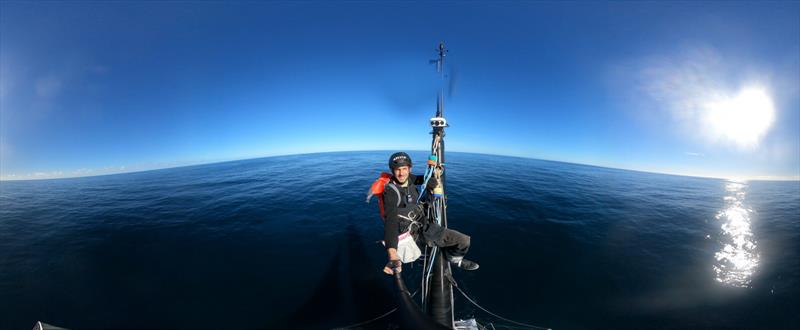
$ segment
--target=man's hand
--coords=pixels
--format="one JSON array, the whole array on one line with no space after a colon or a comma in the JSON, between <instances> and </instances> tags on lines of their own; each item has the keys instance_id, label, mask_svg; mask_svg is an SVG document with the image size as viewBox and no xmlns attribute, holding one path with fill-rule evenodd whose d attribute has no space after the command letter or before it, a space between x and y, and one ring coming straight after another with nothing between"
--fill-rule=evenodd
<instances>
[{"instance_id":1,"label":"man's hand","mask_svg":"<svg viewBox=\"0 0 800 330\"><path fill-rule=\"evenodd\" d=\"M434 170L434 174L428 179L428 183L426 187L430 190L432 190L438 186L439 186L441 181L440 179L442 172L442 168L441 166L437 166Z\"/></svg>"},{"instance_id":2,"label":"man's hand","mask_svg":"<svg viewBox=\"0 0 800 330\"><path fill-rule=\"evenodd\" d=\"M400 260L390 260L386 265L382 271L388 275L390 275L399 274L402 270L402 264Z\"/></svg>"},{"instance_id":3,"label":"man's hand","mask_svg":"<svg viewBox=\"0 0 800 330\"><path fill-rule=\"evenodd\" d=\"M428 179L428 182L426 188L431 191L438 186L439 186L440 182L440 180L439 179L435 177L432 177Z\"/></svg>"}]
</instances>

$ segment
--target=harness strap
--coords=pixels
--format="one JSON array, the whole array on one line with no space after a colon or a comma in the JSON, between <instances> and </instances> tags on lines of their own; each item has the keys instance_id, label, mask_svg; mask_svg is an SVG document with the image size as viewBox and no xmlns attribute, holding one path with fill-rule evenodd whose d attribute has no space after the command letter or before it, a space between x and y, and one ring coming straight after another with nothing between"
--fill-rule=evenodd
<instances>
[{"instance_id":1,"label":"harness strap","mask_svg":"<svg viewBox=\"0 0 800 330\"><path fill-rule=\"evenodd\" d=\"M410 221L409 225L404 232L409 235L415 225L419 228L421 228L421 224L417 221L406 215L402 214L398 214L398 217L406 220ZM404 197L401 193L398 187L393 183L388 183L384 186L387 186L397 193L398 198L396 207L399 208ZM407 206L404 202L403 204Z\"/></svg>"},{"instance_id":2,"label":"harness strap","mask_svg":"<svg viewBox=\"0 0 800 330\"><path fill-rule=\"evenodd\" d=\"M398 188L394 184L390 183L387 183L389 184L384 185L389 187L397 193L398 198L396 207L399 207L402 199L403 197Z\"/></svg>"},{"instance_id":3,"label":"harness strap","mask_svg":"<svg viewBox=\"0 0 800 330\"><path fill-rule=\"evenodd\" d=\"M419 222L407 216L398 214L398 217L410 221L410 222L406 230L405 229L405 233L409 234L412 230L412 227L416 225L419 228L421 228L421 226Z\"/></svg>"}]
</instances>

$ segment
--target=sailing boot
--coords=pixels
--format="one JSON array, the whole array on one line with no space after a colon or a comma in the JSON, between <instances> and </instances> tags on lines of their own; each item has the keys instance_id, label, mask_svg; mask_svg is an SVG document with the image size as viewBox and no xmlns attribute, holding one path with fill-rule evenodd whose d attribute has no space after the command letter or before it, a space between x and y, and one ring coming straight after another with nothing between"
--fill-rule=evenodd
<instances>
[{"instance_id":1,"label":"sailing boot","mask_svg":"<svg viewBox=\"0 0 800 330\"><path fill-rule=\"evenodd\" d=\"M471 271L476 270L479 268L479 264L475 262L465 259L461 258L458 262L454 262L457 266L463 270Z\"/></svg>"}]
</instances>

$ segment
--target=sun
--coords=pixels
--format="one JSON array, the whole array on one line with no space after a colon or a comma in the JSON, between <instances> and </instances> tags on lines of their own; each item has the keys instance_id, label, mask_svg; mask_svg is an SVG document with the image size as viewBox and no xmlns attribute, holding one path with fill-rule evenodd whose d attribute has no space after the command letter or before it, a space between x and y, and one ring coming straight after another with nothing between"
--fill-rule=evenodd
<instances>
[{"instance_id":1,"label":"sun","mask_svg":"<svg viewBox=\"0 0 800 330\"><path fill-rule=\"evenodd\" d=\"M736 96L719 99L705 105L705 126L709 129L708 133L715 138L732 142L743 148L755 148L774 122L775 112L773 102L765 89L758 87L744 88Z\"/></svg>"}]
</instances>

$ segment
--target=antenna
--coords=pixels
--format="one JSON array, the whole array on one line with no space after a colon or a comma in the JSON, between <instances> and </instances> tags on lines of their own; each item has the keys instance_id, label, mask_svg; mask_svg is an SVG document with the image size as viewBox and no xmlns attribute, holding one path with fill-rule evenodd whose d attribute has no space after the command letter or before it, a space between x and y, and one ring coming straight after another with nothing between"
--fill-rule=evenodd
<instances>
[{"instance_id":1,"label":"antenna","mask_svg":"<svg viewBox=\"0 0 800 330\"><path fill-rule=\"evenodd\" d=\"M445 47L444 41L440 41L438 47L438 59L434 61L436 61L437 67L437 71L440 75L442 81L442 85L440 86L440 90L437 96L437 108L436 117L439 117L443 119L444 105L444 81L445 77L444 72L444 63L445 57L448 51Z\"/></svg>"},{"instance_id":2,"label":"antenna","mask_svg":"<svg viewBox=\"0 0 800 330\"><path fill-rule=\"evenodd\" d=\"M438 51L439 57L437 61L437 72L439 72L440 73L442 78L444 78L443 69L444 63L444 59L448 51L446 49L443 41L441 41L438 47Z\"/></svg>"}]
</instances>

